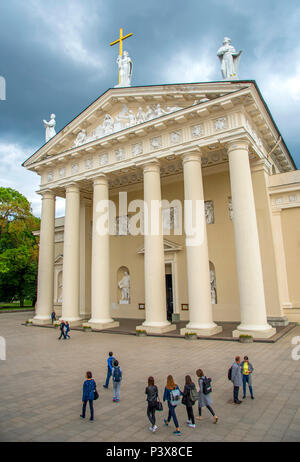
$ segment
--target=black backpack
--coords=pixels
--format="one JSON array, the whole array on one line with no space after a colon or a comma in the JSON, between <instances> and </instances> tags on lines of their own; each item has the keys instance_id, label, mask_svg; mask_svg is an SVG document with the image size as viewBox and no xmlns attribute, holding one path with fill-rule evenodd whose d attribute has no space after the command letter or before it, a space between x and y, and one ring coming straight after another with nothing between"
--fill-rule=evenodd
<instances>
[{"instance_id":1,"label":"black backpack","mask_svg":"<svg viewBox=\"0 0 300 462\"><path fill-rule=\"evenodd\" d=\"M228 380L231 381L232 375L232 366L231 366L228 371Z\"/></svg>"},{"instance_id":2,"label":"black backpack","mask_svg":"<svg viewBox=\"0 0 300 462\"><path fill-rule=\"evenodd\" d=\"M203 394L206 395L212 392L211 382L211 378L207 378L206 376L202 378Z\"/></svg>"}]
</instances>

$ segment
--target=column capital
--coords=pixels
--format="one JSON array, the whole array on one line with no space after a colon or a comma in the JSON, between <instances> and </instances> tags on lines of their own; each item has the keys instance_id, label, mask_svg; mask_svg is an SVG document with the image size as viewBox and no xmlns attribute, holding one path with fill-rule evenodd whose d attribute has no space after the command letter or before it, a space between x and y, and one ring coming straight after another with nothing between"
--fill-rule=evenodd
<instances>
[{"instance_id":1,"label":"column capital","mask_svg":"<svg viewBox=\"0 0 300 462\"><path fill-rule=\"evenodd\" d=\"M193 161L194 162L199 162L200 166L201 164L201 162L202 154L200 150L196 150L194 151L189 151L182 154L182 160L183 164Z\"/></svg>"},{"instance_id":2,"label":"column capital","mask_svg":"<svg viewBox=\"0 0 300 462\"><path fill-rule=\"evenodd\" d=\"M246 139L237 139L231 141L226 144L227 152L228 153L229 153L236 150L249 150L250 141Z\"/></svg>"},{"instance_id":3,"label":"column capital","mask_svg":"<svg viewBox=\"0 0 300 462\"><path fill-rule=\"evenodd\" d=\"M94 186L101 185L108 185L108 179L106 174L102 173L95 178L93 178L93 184Z\"/></svg>"},{"instance_id":4,"label":"column capital","mask_svg":"<svg viewBox=\"0 0 300 462\"><path fill-rule=\"evenodd\" d=\"M280 208L276 208L278 209L272 209L272 215L275 216L281 216L282 209Z\"/></svg>"},{"instance_id":5,"label":"column capital","mask_svg":"<svg viewBox=\"0 0 300 462\"><path fill-rule=\"evenodd\" d=\"M68 183L65 188L66 188L66 193L80 193L80 189L78 184L74 182L70 182L72 183Z\"/></svg>"},{"instance_id":6,"label":"column capital","mask_svg":"<svg viewBox=\"0 0 300 462\"><path fill-rule=\"evenodd\" d=\"M42 200L45 199L51 199L55 200L56 196L54 192L55 191L49 190L44 190L42 191L37 191L37 195L38 194L42 196Z\"/></svg>"},{"instance_id":7,"label":"column capital","mask_svg":"<svg viewBox=\"0 0 300 462\"><path fill-rule=\"evenodd\" d=\"M143 173L147 173L152 172L161 174L160 173L160 162L156 159L152 159L154 160L150 160L150 161L143 164L142 163Z\"/></svg>"}]
</instances>

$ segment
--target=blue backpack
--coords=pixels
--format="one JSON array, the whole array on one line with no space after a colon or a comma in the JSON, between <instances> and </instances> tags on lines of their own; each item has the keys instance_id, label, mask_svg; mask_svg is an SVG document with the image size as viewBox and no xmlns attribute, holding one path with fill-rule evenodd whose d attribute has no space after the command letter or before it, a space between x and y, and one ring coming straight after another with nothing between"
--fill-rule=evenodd
<instances>
[{"instance_id":1,"label":"blue backpack","mask_svg":"<svg viewBox=\"0 0 300 462\"><path fill-rule=\"evenodd\" d=\"M114 382L120 382L122 377L122 374L119 366L115 367L114 366L113 377Z\"/></svg>"}]
</instances>

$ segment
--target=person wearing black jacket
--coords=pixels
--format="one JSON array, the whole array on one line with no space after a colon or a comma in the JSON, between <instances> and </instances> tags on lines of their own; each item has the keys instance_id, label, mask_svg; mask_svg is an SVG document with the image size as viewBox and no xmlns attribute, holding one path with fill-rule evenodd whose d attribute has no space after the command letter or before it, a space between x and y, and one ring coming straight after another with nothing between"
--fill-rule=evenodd
<instances>
[{"instance_id":1,"label":"person wearing black jacket","mask_svg":"<svg viewBox=\"0 0 300 462\"><path fill-rule=\"evenodd\" d=\"M148 385L146 388L145 393L147 396L147 401L148 405L147 410L147 415L151 425L149 428L150 431L155 432L158 428L156 424L155 414L156 408L157 410L158 398L158 391L157 387L154 383L154 379L151 375L148 379Z\"/></svg>"},{"instance_id":2,"label":"person wearing black jacket","mask_svg":"<svg viewBox=\"0 0 300 462\"><path fill-rule=\"evenodd\" d=\"M187 422L188 426L192 428L195 428L195 420L193 410L193 406L195 403L191 398L191 391L192 389L196 389L195 384L193 383L190 375L185 376L185 384L183 394L182 402L186 407L188 419Z\"/></svg>"},{"instance_id":3,"label":"person wearing black jacket","mask_svg":"<svg viewBox=\"0 0 300 462\"><path fill-rule=\"evenodd\" d=\"M65 340L66 338L64 330L65 324L65 323L62 319L61 321L60 326L60 337L57 339L59 340L63 337Z\"/></svg>"}]
</instances>

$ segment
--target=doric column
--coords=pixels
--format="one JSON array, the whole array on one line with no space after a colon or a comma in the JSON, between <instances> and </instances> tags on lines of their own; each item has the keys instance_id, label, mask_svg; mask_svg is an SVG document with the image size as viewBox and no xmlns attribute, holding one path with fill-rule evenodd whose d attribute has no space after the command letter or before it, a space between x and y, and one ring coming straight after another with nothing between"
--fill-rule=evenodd
<instances>
[{"instance_id":1,"label":"doric column","mask_svg":"<svg viewBox=\"0 0 300 462\"><path fill-rule=\"evenodd\" d=\"M201 156L200 152L197 151L188 153L183 155L184 189L184 216L186 239L187 271L190 321L185 328L180 330L182 335L188 332L195 332L201 335L213 335L223 330L222 327L216 325L213 321L211 297L210 275L205 212L202 175ZM195 229L192 234L192 227Z\"/></svg>"},{"instance_id":2,"label":"doric column","mask_svg":"<svg viewBox=\"0 0 300 462\"><path fill-rule=\"evenodd\" d=\"M283 316L283 309L292 308L289 294L285 255L282 228L281 213L281 209L272 211L272 219L274 242L274 246L276 262L276 269L278 284L280 300L281 307Z\"/></svg>"},{"instance_id":3,"label":"doric column","mask_svg":"<svg viewBox=\"0 0 300 462\"><path fill-rule=\"evenodd\" d=\"M79 244L80 214L80 192L79 188L76 184L70 184L66 189L65 215L64 230L63 270L63 289L62 314L61 319L66 320L73 324L73 325L79 323L80 319L79 306L79 286L80 282L79 278L80 270Z\"/></svg>"},{"instance_id":4,"label":"doric column","mask_svg":"<svg viewBox=\"0 0 300 462\"><path fill-rule=\"evenodd\" d=\"M54 243L55 221L55 196L52 192L48 191L43 193L42 194L42 208L40 232L39 257L38 266L38 291L35 317L33 319L33 324L45 324L51 321L51 313L53 309L54 285Z\"/></svg>"},{"instance_id":5,"label":"doric column","mask_svg":"<svg viewBox=\"0 0 300 462\"><path fill-rule=\"evenodd\" d=\"M108 180L104 174L94 180L93 191L93 214L92 249L92 269L91 306L92 316L88 323L93 329L98 330L116 327L120 324L111 318L110 309L110 262L108 217L109 210L108 206L109 194ZM105 212L107 220L104 217Z\"/></svg>"},{"instance_id":6,"label":"doric column","mask_svg":"<svg viewBox=\"0 0 300 462\"><path fill-rule=\"evenodd\" d=\"M240 301L241 323L232 334L235 338L242 334L248 334L258 338L266 338L275 334L276 330L267 323L262 268L256 216L248 149L249 143L243 139L228 143L228 151L232 200L234 219L233 218L235 241Z\"/></svg>"},{"instance_id":7,"label":"doric column","mask_svg":"<svg viewBox=\"0 0 300 462\"><path fill-rule=\"evenodd\" d=\"M145 249L144 260L145 282L145 302L146 318L142 326L136 327L154 333L159 333L177 329L176 326L171 324L167 320L165 278L164 250L162 228L161 195L160 166L158 161L153 161L143 165L144 181L144 202L145 206L144 215L145 224L144 233L144 245Z\"/></svg>"}]
</instances>

